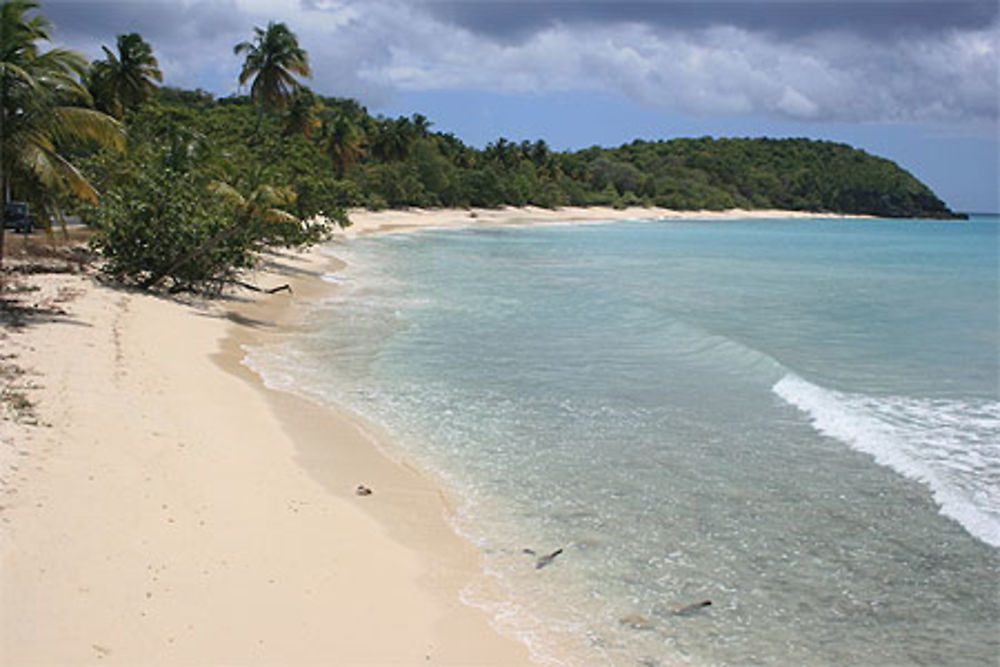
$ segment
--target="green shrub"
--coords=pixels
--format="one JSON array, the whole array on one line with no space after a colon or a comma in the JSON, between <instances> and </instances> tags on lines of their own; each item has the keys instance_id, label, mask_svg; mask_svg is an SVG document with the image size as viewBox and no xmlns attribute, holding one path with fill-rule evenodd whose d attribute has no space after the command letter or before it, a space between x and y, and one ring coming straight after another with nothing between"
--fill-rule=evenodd
<instances>
[{"instance_id":1,"label":"green shrub","mask_svg":"<svg viewBox=\"0 0 1000 667\"><path fill-rule=\"evenodd\" d=\"M230 188L236 199L223 197L210 191L208 181L194 173L177 173L167 169L149 168L136 174L105 194L96 212L97 230L92 244L104 260L103 270L117 281L147 287L154 281L167 280L172 290L183 289L217 292L241 270L252 267L260 251L270 246L297 246L316 242L329 232L328 225L320 219L303 224L290 215L268 215L269 209L255 209L239 203L240 195Z\"/></svg>"}]
</instances>

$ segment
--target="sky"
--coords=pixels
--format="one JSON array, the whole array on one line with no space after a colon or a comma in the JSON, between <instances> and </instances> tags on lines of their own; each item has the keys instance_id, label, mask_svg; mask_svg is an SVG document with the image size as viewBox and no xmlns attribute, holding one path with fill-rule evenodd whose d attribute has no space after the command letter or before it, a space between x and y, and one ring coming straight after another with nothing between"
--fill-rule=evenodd
<instances>
[{"instance_id":1,"label":"sky","mask_svg":"<svg viewBox=\"0 0 1000 667\"><path fill-rule=\"evenodd\" d=\"M306 83L320 94L356 98L377 115L426 115L436 131L449 132L478 148L501 137L514 141L543 139L559 150L688 136L747 136L804 137L844 142L897 162L926 183L954 210L998 212L1000 5L994 0L644 0L554 0L42 0L41 10L54 23L53 42L95 58L123 32L139 32L152 45L169 86L204 89L220 96L236 93L241 60L232 49L270 21L285 21L308 52L314 76Z\"/></svg>"}]
</instances>

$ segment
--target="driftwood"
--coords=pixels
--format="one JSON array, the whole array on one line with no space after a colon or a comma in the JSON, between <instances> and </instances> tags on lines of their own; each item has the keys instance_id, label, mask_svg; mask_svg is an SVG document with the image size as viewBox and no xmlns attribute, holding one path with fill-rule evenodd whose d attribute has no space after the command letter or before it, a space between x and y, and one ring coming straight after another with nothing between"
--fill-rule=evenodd
<instances>
[{"instance_id":1,"label":"driftwood","mask_svg":"<svg viewBox=\"0 0 1000 667\"><path fill-rule=\"evenodd\" d=\"M236 280L223 280L216 282L213 290L206 290L205 293L217 293L221 291L225 284L232 284L257 293L273 294L278 292L285 291L293 293L291 286L287 283L273 288L262 288L252 284ZM187 293L198 294L203 292L192 284L187 282L179 282L171 286L167 291L170 294Z\"/></svg>"},{"instance_id":2,"label":"driftwood","mask_svg":"<svg viewBox=\"0 0 1000 667\"><path fill-rule=\"evenodd\" d=\"M263 288L241 281L233 281L234 284L249 290L262 293L273 294L278 292L287 290L289 293L293 293L291 286L287 283L273 288Z\"/></svg>"},{"instance_id":3,"label":"driftwood","mask_svg":"<svg viewBox=\"0 0 1000 667\"><path fill-rule=\"evenodd\" d=\"M653 621L647 617L639 614L630 614L619 619L619 623L635 630L651 630L655 627Z\"/></svg>"},{"instance_id":4,"label":"driftwood","mask_svg":"<svg viewBox=\"0 0 1000 667\"><path fill-rule=\"evenodd\" d=\"M683 605L672 606L670 610L673 615L686 615L711 605L712 604L710 600L701 601Z\"/></svg>"}]
</instances>

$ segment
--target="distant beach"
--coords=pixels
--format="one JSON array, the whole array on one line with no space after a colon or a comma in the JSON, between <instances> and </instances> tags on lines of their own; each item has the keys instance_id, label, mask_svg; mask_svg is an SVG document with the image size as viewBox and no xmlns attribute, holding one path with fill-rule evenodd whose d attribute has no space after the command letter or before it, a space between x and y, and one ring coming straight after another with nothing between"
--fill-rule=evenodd
<instances>
[{"instance_id":1,"label":"distant beach","mask_svg":"<svg viewBox=\"0 0 1000 667\"><path fill-rule=\"evenodd\" d=\"M618 209L609 207L563 207L551 209L529 206L525 207L503 207L496 209L471 208L467 209L391 209L380 211L353 209L348 212L352 225L342 232L347 236L378 232L411 231L415 229L459 228L473 226L541 224L595 222L619 220L689 219L711 220L726 219L777 219L822 218L838 219L849 218L872 219L868 216L762 209L749 210L735 209L716 211L684 211L655 207L630 207Z\"/></svg>"}]
</instances>

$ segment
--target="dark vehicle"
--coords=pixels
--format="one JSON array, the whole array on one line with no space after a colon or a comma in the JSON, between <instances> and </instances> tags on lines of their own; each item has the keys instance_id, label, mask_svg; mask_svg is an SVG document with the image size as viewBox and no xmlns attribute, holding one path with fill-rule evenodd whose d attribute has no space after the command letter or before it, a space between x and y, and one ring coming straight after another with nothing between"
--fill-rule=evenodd
<instances>
[{"instance_id":1,"label":"dark vehicle","mask_svg":"<svg viewBox=\"0 0 1000 667\"><path fill-rule=\"evenodd\" d=\"M34 219L31 217L29 205L25 202L12 201L6 204L4 209L3 222L4 229L12 229L21 233L32 233L34 226Z\"/></svg>"}]
</instances>

